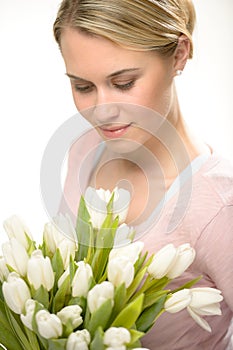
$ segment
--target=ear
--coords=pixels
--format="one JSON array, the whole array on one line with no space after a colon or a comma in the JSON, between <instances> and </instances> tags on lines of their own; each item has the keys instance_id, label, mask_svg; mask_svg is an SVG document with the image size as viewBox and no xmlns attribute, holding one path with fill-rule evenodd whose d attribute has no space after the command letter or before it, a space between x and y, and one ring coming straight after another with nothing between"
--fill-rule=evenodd
<instances>
[{"instance_id":1,"label":"ear","mask_svg":"<svg viewBox=\"0 0 233 350\"><path fill-rule=\"evenodd\" d=\"M174 53L174 75L177 75L177 72L180 71L182 72L185 66L190 54L190 42L187 36L186 36L182 34L179 38L178 41L177 47Z\"/></svg>"}]
</instances>

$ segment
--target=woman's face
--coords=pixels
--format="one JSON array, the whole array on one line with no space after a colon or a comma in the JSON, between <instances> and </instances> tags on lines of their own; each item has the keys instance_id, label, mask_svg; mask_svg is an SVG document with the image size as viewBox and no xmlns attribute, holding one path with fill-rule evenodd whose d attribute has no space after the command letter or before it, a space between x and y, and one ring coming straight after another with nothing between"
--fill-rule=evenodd
<instances>
[{"instance_id":1,"label":"woman's face","mask_svg":"<svg viewBox=\"0 0 233 350\"><path fill-rule=\"evenodd\" d=\"M77 108L92 125L96 127L103 139L108 140L131 140L138 144L145 144L151 137L152 126L155 122L154 116L158 114L166 119L172 115L173 99L173 91L172 84L175 73L173 57L167 58L162 58L154 52L141 52L123 48L102 37L94 37L67 27L62 34L61 41L61 50L65 62L67 75L70 79L74 101Z\"/></svg>"}]
</instances>

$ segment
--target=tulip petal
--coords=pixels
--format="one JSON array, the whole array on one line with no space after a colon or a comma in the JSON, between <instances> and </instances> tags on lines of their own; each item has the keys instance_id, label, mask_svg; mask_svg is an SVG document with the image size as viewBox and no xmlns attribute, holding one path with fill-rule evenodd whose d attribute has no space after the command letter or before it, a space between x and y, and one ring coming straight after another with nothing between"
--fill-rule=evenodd
<instances>
[{"instance_id":1,"label":"tulip petal","mask_svg":"<svg viewBox=\"0 0 233 350\"><path fill-rule=\"evenodd\" d=\"M200 317L191 307L187 307L187 311L188 311L190 315L199 326L205 330L209 332L211 332L211 328L207 322L207 321Z\"/></svg>"}]
</instances>

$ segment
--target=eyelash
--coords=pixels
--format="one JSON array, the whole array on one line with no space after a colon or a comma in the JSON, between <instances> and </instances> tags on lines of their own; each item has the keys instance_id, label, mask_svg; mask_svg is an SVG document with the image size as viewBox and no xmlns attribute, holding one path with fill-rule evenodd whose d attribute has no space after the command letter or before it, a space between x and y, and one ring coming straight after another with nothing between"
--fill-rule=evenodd
<instances>
[{"instance_id":1,"label":"eyelash","mask_svg":"<svg viewBox=\"0 0 233 350\"><path fill-rule=\"evenodd\" d=\"M118 89L122 91L126 91L130 89L134 86L135 81L133 80L130 81L124 84L118 84L114 83L113 86ZM74 84L74 90L80 93L87 93L91 92L93 87L92 85L88 86L81 86L77 84Z\"/></svg>"}]
</instances>

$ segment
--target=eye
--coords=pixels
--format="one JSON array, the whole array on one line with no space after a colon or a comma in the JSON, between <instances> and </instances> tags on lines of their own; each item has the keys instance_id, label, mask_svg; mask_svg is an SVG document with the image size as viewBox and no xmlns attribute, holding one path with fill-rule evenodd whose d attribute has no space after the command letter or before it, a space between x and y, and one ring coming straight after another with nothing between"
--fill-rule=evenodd
<instances>
[{"instance_id":1,"label":"eye","mask_svg":"<svg viewBox=\"0 0 233 350\"><path fill-rule=\"evenodd\" d=\"M113 86L120 90L128 90L134 86L135 80L130 80L130 81L119 83L121 82L115 83L113 83Z\"/></svg>"},{"instance_id":2,"label":"eye","mask_svg":"<svg viewBox=\"0 0 233 350\"><path fill-rule=\"evenodd\" d=\"M77 84L73 83L72 86L74 90L80 93L87 93L92 91L93 87L93 85L87 84L89 85L85 85Z\"/></svg>"}]
</instances>

